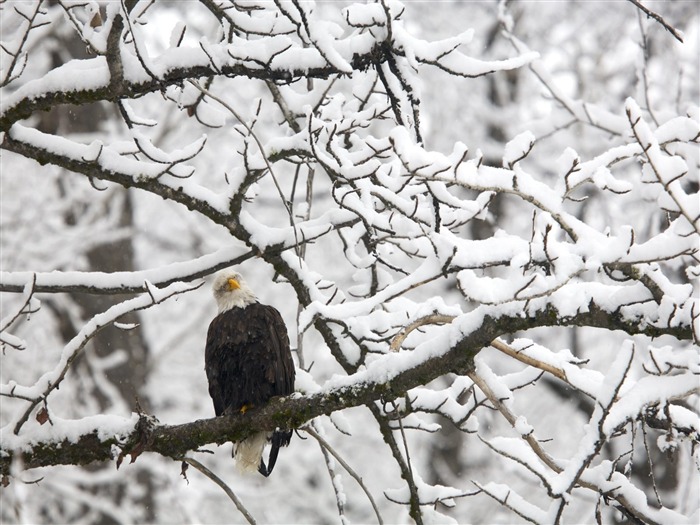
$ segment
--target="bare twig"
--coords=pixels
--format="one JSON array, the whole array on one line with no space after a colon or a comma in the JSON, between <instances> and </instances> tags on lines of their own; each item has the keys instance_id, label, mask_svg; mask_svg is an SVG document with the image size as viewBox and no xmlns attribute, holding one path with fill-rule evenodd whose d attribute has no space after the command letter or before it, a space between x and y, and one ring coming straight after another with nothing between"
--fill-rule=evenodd
<instances>
[{"instance_id":1,"label":"bare twig","mask_svg":"<svg viewBox=\"0 0 700 525\"><path fill-rule=\"evenodd\" d=\"M679 42L683 43L683 38L680 32L664 20L662 16L643 5L640 1L636 0L628 0L645 14L649 17L654 19L676 38Z\"/></svg>"},{"instance_id":2,"label":"bare twig","mask_svg":"<svg viewBox=\"0 0 700 525\"><path fill-rule=\"evenodd\" d=\"M328 442L325 438L320 435L314 428L313 424L305 427L303 429L318 441L320 445L338 461L348 473L358 484L366 495L371 504L377 518L379 525L383 525L383 521L377 505L371 493L359 475Z\"/></svg>"},{"instance_id":3,"label":"bare twig","mask_svg":"<svg viewBox=\"0 0 700 525\"><path fill-rule=\"evenodd\" d=\"M394 436L388 420L377 405L372 404L367 407L369 407L379 425L384 441L390 448L393 456L399 467L402 476L408 487L410 496L409 509L409 514L417 525L422 525L423 521L418 490L415 480L412 475L411 469L402 454Z\"/></svg>"},{"instance_id":4,"label":"bare twig","mask_svg":"<svg viewBox=\"0 0 700 525\"><path fill-rule=\"evenodd\" d=\"M553 375L564 382L569 383L569 381L564 371L549 364L533 358L523 353L516 350L509 345L498 339L491 342L491 346L503 353L521 362L549 373Z\"/></svg>"},{"instance_id":5,"label":"bare twig","mask_svg":"<svg viewBox=\"0 0 700 525\"><path fill-rule=\"evenodd\" d=\"M4 318L0 319L0 333L1 333L8 329L21 314L26 313L32 313L27 309L30 304L35 291L36 281L36 273L32 273L31 280L27 282L23 289L23 299L21 305L15 311L15 312L5 316ZM6 344L14 345L3 339L3 345Z\"/></svg>"},{"instance_id":6,"label":"bare twig","mask_svg":"<svg viewBox=\"0 0 700 525\"><path fill-rule=\"evenodd\" d=\"M298 234L293 215L289 203L282 190L269 160L266 155L264 147L257 135L253 130L242 118L231 105L210 91L202 87L197 81L189 79L188 82L201 92L220 104L235 117L253 139L258 147L261 156L273 181L279 195L281 201L288 215L290 223L293 229L295 240L295 245L299 244Z\"/></svg>"},{"instance_id":7,"label":"bare twig","mask_svg":"<svg viewBox=\"0 0 700 525\"><path fill-rule=\"evenodd\" d=\"M433 324L444 324L452 322L455 318L454 316L450 316L438 314L427 315L414 321L400 330L398 334L395 335L391 342L390 347L391 351L398 351L405 340L411 332L423 326Z\"/></svg>"},{"instance_id":8,"label":"bare twig","mask_svg":"<svg viewBox=\"0 0 700 525\"><path fill-rule=\"evenodd\" d=\"M245 518L251 525L256 525L256 521L230 487L220 478L200 462L190 457L186 457L182 460L190 465L191 465L219 486L233 502L237 508Z\"/></svg>"},{"instance_id":9,"label":"bare twig","mask_svg":"<svg viewBox=\"0 0 700 525\"><path fill-rule=\"evenodd\" d=\"M23 51L31 31L45 24L46 23L35 24L36 18L41 14L47 14L41 8L43 4L41 1L36 1L34 11L30 16L22 15L26 24L26 29L19 40L17 48L13 50L8 49L4 44L0 44L1 49L13 58L5 69L5 73L4 78L0 79L0 87L6 86L21 76L27 64L28 58L28 53ZM20 65L19 71L15 73L15 68ZM15 6L16 13L21 13L17 9Z\"/></svg>"},{"instance_id":10,"label":"bare twig","mask_svg":"<svg viewBox=\"0 0 700 525\"><path fill-rule=\"evenodd\" d=\"M25 411L18 419L13 430L17 435L21 428L28 419L35 407L41 403L45 403L48 395L58 387L65 377L72 364L85 347L98 332L125 314L144 309L159 303L174 295L181 294L195 289L199 286L183 286L179 284L175 284L160 292L158 298L153 297L151 293L116 304L104 312L93 317L73 339L64 347L61 359L54 369L41 379L46 382L46 386L40 395L31 401ZM11 393L7 396L12 397Z\"/></svg>"}]
</instances>

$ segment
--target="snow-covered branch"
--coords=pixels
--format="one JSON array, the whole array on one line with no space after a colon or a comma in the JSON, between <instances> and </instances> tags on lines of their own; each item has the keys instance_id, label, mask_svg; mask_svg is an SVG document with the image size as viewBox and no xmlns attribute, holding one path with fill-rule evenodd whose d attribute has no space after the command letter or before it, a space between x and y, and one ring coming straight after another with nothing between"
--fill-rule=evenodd
<instances>
[{"instance_id":1,"label":"snow-covered branch","mask_svg":"<svg viewBox=\"0 0 700 525\"><path fill-rule=\"evenodd\" d=\"M125 439L110 435L103 441L97 438L101 433L99 427L89 427L75 438L61 437L61 426L43 436L42 428L25 431L18 429L15 436L3 431L3 472L8 474L13 454L30 445L31 452L22 452L23 464L28 468L57 464L82 464L97 460L107 460L112 456L111 447L117 443L127 455L135 448L139 451L149 450L174 458L182 458L186 452L210 443L222 443L243 438L255 431L283 428L298 428L314 417L355 406L371 404L377 401L395 399L414 387L425 384L447 373L470 370L473 359L488 343L502 334L515 332L525 327L547 326L554 321L561 325L592 326L609 329L625 329L633 333L647 333L648 328L641 325L635 327L617 320L591 304L591 311L573 316L560 323L550 310L531 315L494 318L478 312L456 320L449 326L452 332L462 334L460 341L438 356L417 349L409 354L388 354L364 370L343 378L332 379L325 389L308 396L292 396L269 404L245 415L212 419L174 426L156 425L145 434L133 431ZM680 338L691 338L691 332L689 327L675 331ZM462 324L474 326L473 319L482 319L471 332L465 334ZM6 395L14 395L20 387L4 388Z\"/></svg>"},{"instance_id":2,"label":"snow-covered branch","mask_svg":"<svg viewBox=\"0 0 700 525\"><path fill-rule=\"evenodd\" d=\"M42 425L50 416L50 412L46 407L49 394L59 388L67 373L73 363L96 333L126 314L153 306L173 296L190 291L199 287L177 282L163 289L156 288L146 281L145 286L148 293L115 305L103 313L96 316L86 324L80 332L63 348L58 361L53 368L42 375L33 385L28 387L20 385L13 381L7 384L0 385L0 396L15 397L28 401L28 405L15 421L11 421L3 430L13 426L12 431L17 435L34 410L41 403L45 404L41 414L36 416L38 420L42 420Z\"/></svg>"},{"instance_id":3,"label":"snow-covered branch","mask_svg":"<svg viewBox=\"0 0 700 525\"><path fill-rule=\"evenodd\" d=\"M130 469L90 475L90 483L69 479L75 469L51 469L37 493L64 484L58 522L157 522L159 517L131 509L175 509L158 488L170 482L167 458L186 459L219 486L249 521L308 521L309 515L344 521L486 521L499 506L535 523L612 521L616 512L645 523L682 522L697 514L699 420L700 242L700 121L696 38L673 41L664 30L696 23L698 14L680 2L655 11L631 2L654 20L629 19L630 4L575 2L568 7L522 3L432 5L394 0L346 4L292 0L205 0L194 2L60 0L2 4L3 34L0 44L1 268L2 472L12 494L28 468L111 461L153 453ZM232 266L241 271L261 302L279 308L288 328L297 366L296 394L236 417L202 419L210 410L201 363L205 332L215 306L204 290L161 305L164 294L188 292L216 271ZM194 450L280 427L310 429L318 441L295 439L272 477L258 488L284 493L288 508L267 509ZM220 515L199 515L203 493L197 488L189 506L160 521L220 521ZM42 497L27 498L18 490L17 520L53 515ZM102 505L92 492L113 493L118 504ZM279 514L305 505L314 490L314 508ZM132 472L139 490L123 490ZM315 418L331 415L327 433ZM137 491L154 500L134 505ZM597 24L567 24L573 17Z\"/></svg>"}]
</instances>

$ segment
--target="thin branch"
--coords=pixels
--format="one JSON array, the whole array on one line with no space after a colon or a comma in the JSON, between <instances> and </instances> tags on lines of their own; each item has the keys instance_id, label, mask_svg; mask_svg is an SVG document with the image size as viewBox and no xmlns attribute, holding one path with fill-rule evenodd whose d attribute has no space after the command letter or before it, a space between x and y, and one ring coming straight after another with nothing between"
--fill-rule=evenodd
<instances>
[{"instance_id":1,"label":"thin branch","mask_svg":"<svg viewBox=\"0 0 700 525\"><path fill-rule=\"evenodd\" d=\"M335 494L336 505L340 519L341 524L345 525L348 521L345 515L345 497L342 485L342 479L337 472L334 457L330 452L328 448L322 445L319 440L319 444L330 478L331 484ZM307 429L318 425L318 422L315 420L310 422L309 426Z\"/></svg>"},{"instance_id":2,"label":"thin branch","mask_svg":"<svg viewBox=\"0 0 700 525\"><path fill-rule=\"evenodd\" d=\"M630 2L647 15L647 17L653 18L655 20L660 24L680 42L683 43L683 38L680 32L664 20L662 16L646 7L642 3L637 0L627 0Z\"/></svg>"},{"instance_id":3,"label":"thin branch","mask_svg":"<svg viewBox=\"0 0 700 525\"><path fill-rule=\"evenodd\" d=\"M410 467L405 460L393 435L393 430L388 420L376 404L372 404L367 406L369 407L376 420L379 425L380 431L385 442L389 447L394 458L401 472L401 476L407 484L410 497L409 502L409 514L417 525L422 525L423 521L420 506L420 500L417 487Z\"/></svg>"},{"instance_id":4,"label":"thin branch","mask_svg":"<svg viewBox=\"0 0 700 525\"><path fill-rule=\"evenodd\" d=\"M626 513L651 525L660 525L658 521L645 509L634 502L628 501L624 492L608 493L599 486L597 482L593 482L588 479L581 479L580 474L574 481L574 485L600 493L606 494L610 498L616 500ZM482 378L472 371L467 373L468 377L472 380L513 428L516 424L517 417L503 404L499 398ZM563 472L564 468L542 448L533 432L522 437L541 461L554 472L558 474Z\"/></svg>"},{"instance_id":5,"label":"thin branch","mask_svg":"<svg viewBox=\"0 0 700 525\"><path fill-rule=\"evenodd\" d=\"M588 432L593 433L594 424L597 431L597 438L594 442L592 447L589 446L585 457L580 458L580 463L565 492L570 493L576 485L580 484L579 481L584 472L598 455L600 451L607 441L603 427L612 407L617 400L619 392L623 384L626 380L634 357L634 347L631 342L631 349L629 356L619 377L614 379L616 380L611 393L603 391L608 395L608 399L596 399L596 408L587 426ZM625 356L622 352L615 364L622 363ZM568 464L566 468L570 473L575 464L574 462ZM566 502L562 499L562 505L560 508L560 515ZM613 373L620 371L615 366ZM586 445L592 445L587 442Z\"/></svg>"},{"instance_id":6,"label":"thin branch","mask_svg":"<svg viewBox=\"0 0 700 525\"><path fill-rule=\"evenodd\" d=\"M184 286L180 282L162 290L158 290L158 297L154 297L151 293L116 304L104 312L93 317L83 328L63 349L60 361L53 370L43 375L42 380L46 386L40 396L34 398L24 412L17 420L13 430L14 434L18 434L21 428L28 419L32 411L41 403L45 403L49 394L59 387L73 363L85 347L102 329L111 324L117 319L129 313L148 308L173 296L194 290L200 286ZM16 386L2 386L2 394L11 398L18 389L21 396L23 391Z\"/></svg>"},{"instance_id":7,"label":"thin branch","mask_svg":"<svg viewBox=\"0 0 700 525\"><path fill-rule=\"evenodd\" d=\"M258 147L261 157L264 162L276 188L282 203L288 215L291 227L292 225L296 245L299 244L298 234L291 208L288 201L285 197L271 164L266 155L264 146L256 134L253 130L234 109L230 104L201 86L195 80L188 80L188 82L204 94L217 102L233 115L253 139Z\"/></svg>"},{"instance_id":8,"label":"thin branch","mask_svg":"<svg viewBox=\"0 0 700 525\"><path fill-rule=\"evenodd\" d=\"M569 381L564 371L549 364L533 358L516 350L509 345L498 339L491 342L492 347L509 356L523 363L534 367L549 373L561 380L569 384ZM582 393L587 394L587 393L582 391Z\"/></svg>"},{"instance_id":9,"label":"thin branch","mask_svg":"<svg viewBox=\"0 0 700 525\"><path fill-rule=\"evenodd\" d=\"M312 425L308 425L302 429L316 439L322 447L328 451L343 467L348 473L358 484L366 495L371 504L377 518L379 525L383 525L383 521L377 505L371 493L364 483L361 477L349 465L327 441L314 429Z\"/></svg>"},{"instance_id":10,"label":"thin branch","mask_svg":"<svg viewBox=\"0 0 700 525\"><path fill-rule=\"evenodd\" d=\"M186 457L182 460L190 465L191 465L219 486L233 502L237 508L251 525L256 525L256 521L230 487L208 468L198 461L190 457Z\"/></svg>"},{"instance_id":11,"label":"thin branch","mask_svg":"<svg viewBox=\"0 0 700 525\"><path fill-rule=\"evenodd\" d=\"M655 496L657 504L659 508L663 507L657 486L656 481L656 477L654 473L654 467L652 457L652 453L648 443L647 436L646 425L643 419L640 424L641 426L643 440L643 444L647 460L647 464L649 471L649 476Z\"/></svg>"},{"instance_id":12,"label":"thin branch","mask_svg":"<svg viewBox=\"0 0 700 525\"><path fill-rule=\"evenodd\" d=\"M681 186L673 183L688 173L687 166L685 172L678 174L673 173L673 178L668 180L662 170L664 158L660 145L653 135L647 123L643 120L639 106L633 100L628 100L626 110L628 120L635 138L642 149L657 180L662 186L665 191L678 207L678 212L684 216L688 222L694 229L696 233L700 234L700 217L694 214L694 207L690 204L690 209L684 204L692 202Z\"/></svg>"},{"instance_id":13,"label":"thin branch","mask_svg":"<svg viewBox=\"0 0 700 525\"><path fill-rule=\"evenodd\" d=\"M27 42L29 34L32 30L45 24L34 25L35 20L39 14L47 14L41 10L42 2L37 0L33 15L27 16L23 16L27 24L26 31L24 31L17 47L13 52L3 46L3 50L13 58L5 69L6 73L4 78L0 79L0 87L4 87L21 76L28 62L28 53L21 53ZM21 60L20 71L15 74L15 68Z\"/></svg>"},{"instance_id":14,"label":"thin branch","mask_svg":"<svg viewBox=\"0 0 700 525\"><path fill-rule=\"evenodd\" d=\"M36 290L36 273L31 273L31 280L26 283L22 288L23 300L19 308L16 308L15 313L8 314L4 318L0 319L0 332L3 332L11 326L18 317L24 313L28 313L27 308L29 306L34 294Z\"/></svg>"},{"instance_id":15,"label":"thin branch","mask_svg":"<svg viewBox=\"0 0 700 525\"><path fill-rule=\"evenodd\" d=\"M512 427L516 427L517 418L502 402L486 382L477 374L473 371L469 371L467 375L489 400L494 406L508 422ZM555 461L540 445L538 440L531 433L521 437L525 440L535 453L549 468L558 473L563 470Z\"/></svg>"},{"instance_id":16,"label":"thin branch","mask_svg":"<svg viewBox=\"0 0 700 525\"><path fill-rule=\"evenodd\" d=\"M398 351L405 340L411 332L425 325L438 324L444 324L452 322L455 318L455 316L449 316L437 314L430 314L432 315L425 316L418 319L401 329L399 333L395 335L391 342L390 347L391 351Z\"/></svg>"}]
</instances>

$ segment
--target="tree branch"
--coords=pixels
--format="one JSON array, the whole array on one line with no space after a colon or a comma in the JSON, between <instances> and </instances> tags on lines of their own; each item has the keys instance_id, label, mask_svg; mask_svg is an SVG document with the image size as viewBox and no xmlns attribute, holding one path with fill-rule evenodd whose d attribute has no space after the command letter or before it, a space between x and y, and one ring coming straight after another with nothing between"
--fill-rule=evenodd
<instances>
[{"instance_id":1,"label":"tree branch","mask_svg":"<svg viewBox=\"0 0 700 525\"><path fill-rule=\"evenodd\" d=\"M9 292L18 293L23 291L26 283L33 282L32 293L83 293L109 295L141 293L147 291L145 281L160 288L179 281L189 282L206 277L219 270L240 264L256 255L254 251L250 250L245 252L239 247L228 247L192 260L170 264L166 266L147 270L130 272L93 272L71 271L60 272L59 276L54 272L0 272L0 292Z\"/></svg>"},{"instance_id":2,"label":"tree branch","mask_svg":"<svg viewBox=\"0 0 700 525\"><path fill-rule=\"evenodd\" d=\"M192 466L219 486L233 502L241 513L251 525L256 525L256 521L240 500L228 485L220 478L204 465L195 459L187 457L182 461L185 463ZM183 468L183 474L184 472L184 466Z\"/></svg>"},{"instance_id":3,"label":"tree branch","mask_svg":"<svg viewBox=\"0 0 700 525\"><path fill-rule=\"evenodd\" d=\"M123 99L137 98L150 93L159 92L170 86L179 86L190 79L214 76L222 76L231 78L240 77L287 83L299 78L316 78L323 79L343 73L330 64L318 67L307 67L300 64L297 68L292 64L289 68L283 69L241 61L218 66L208 63L209 59L205 57L201 64L170 68L158 78L149 78L139 82L132 82L114 77L106 81L101 85L95 85L81 89L68 90L63 88L47 89L37 94L19 99L16 103L5 108L0 117L0 132L8 131L15 122L27 118L38 111L46 111L58 105L67 104L80 105L103 101L116 102ZM365 70L373 61L386 59L380 45L363 54L354 54L350 63L354 70Z\"/></svg>"},{"instance_id":4,"label":"tree branch","mask_svg":"<svg viewBox=\"0 0 700 525\"><path fill-rule=\"evenodd\" d=\"M193 197L183 190L183 185L169 184L163 182L165 178L153 178L146 176L135 177L131 174L114 170L106 165L102 165L104 154L93 160L88 160L68 155L65 151L59 152L38 146L30 141L13 137L13 133L9 132L4 134L4 139L0 145L4 149L34 160L42 164L51 164L62 167L68 170L85 175L93 179L103 180L116 183L126 188L134 187L148 191L163 198L185 205L188 209L201 213L216 223L231 229L240 229L237 225L237 220L225 212L216 208L210 203L203 199ZM61 145L67 145L72 142L56 137L50 137L62 141ZM177 183L182 184L183 180Z\"/></svg>"},{"instance_id":5,"label":"tree branch","mask_svg":"<svg viewBox=\"0 0 700 525\"><path fill-rule=\"evenodd\" d=\"M302 429L317 440L320 446L324 449L337 460L350 475L356 481L367 497L373 509L379 525L383 525L384 523L376 503L371 493L361 478L343 458L331 445L328 441L315 430L312 423Z\"/></svg>"},{"instance_id":6,"label":"tree branch","mask_svg":"<svg viewBox=\"0 0 700 525\"><path fill-rule=\"evenodd\" d=\"M103 433L97 428L74 439L60 436L11 447L3 436L0 470L8 475L16 455L26 468L63 464L85 464L95 461L105 461L113 458L112 446L119 446L125 454L132 454L132 458L145 450L180 460L189 452L211 443L221 444L230 441L238 441L258 431L269 431L278 428L298 428L315 417L351 407L371 404L378 400L391 400L402 396L409 390L451 372L459 373L469 369L474 356L498 337L504 334L541 326L587 326L621 330L631 334L659 335L666 333L687 341L692 338L691 326L679 326L661 329L651 326L642 319L635 323L625 321L592 303L587 312L564 318L559 317L553 306L535 313L524 312L521 316L493 318L485 315L480 326L468 334L443 354L431 357L410 368L400 368L405 361L393 353L386 356L397 361L386 369L392 371L392 376L381 382L368 380L366 374L372 369L346 377L344 386L338 386L312 395L275 399L265 406L242 415L228 416L201 420L179 425L142 425L121 439L117 436L98 437Z\"/></svg>"},{"instance_id":7,"label":"tree branch","mask_svg":"<svg viewBox=\"0 0 700 525\"><path fill-rule=\"evenodd\" d=\"M627 0L630 2L643 12L649 17L654 19L676 38L679 42L683 43L683 38L681 33L672 26L666 22L662 16L646 7L642 3L637 0Z\"/></svg>"}]
</instances>

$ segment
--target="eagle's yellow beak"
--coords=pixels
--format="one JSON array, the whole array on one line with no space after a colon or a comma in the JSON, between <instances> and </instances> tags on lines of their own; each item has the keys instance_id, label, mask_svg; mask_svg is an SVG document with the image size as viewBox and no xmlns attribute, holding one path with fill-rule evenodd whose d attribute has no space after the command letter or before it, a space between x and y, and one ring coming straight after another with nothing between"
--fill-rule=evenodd
<instances>
[{"instance_id":1,"label":"eagle's yellow beak","mask_svg":"<svg viewBox=\"0 0 700 525\"><path fill-rule=\"evenodd\" d=\"M229 278L228 281L229 289L232 291L240 288L239 282L235 279L233 278Z\"/></svg>"}]
</instances>

